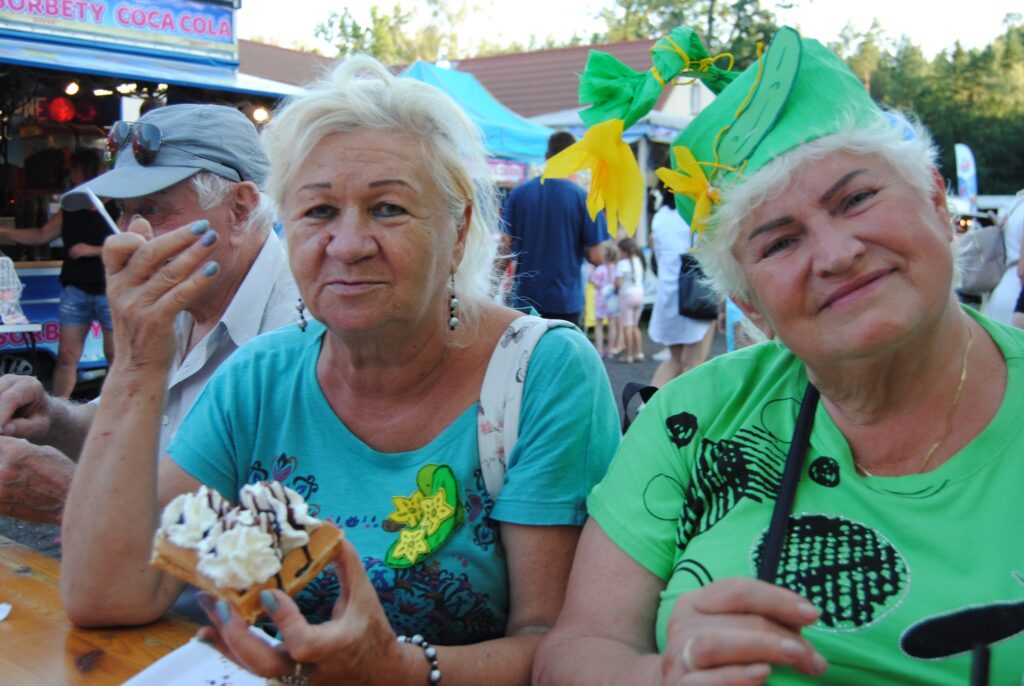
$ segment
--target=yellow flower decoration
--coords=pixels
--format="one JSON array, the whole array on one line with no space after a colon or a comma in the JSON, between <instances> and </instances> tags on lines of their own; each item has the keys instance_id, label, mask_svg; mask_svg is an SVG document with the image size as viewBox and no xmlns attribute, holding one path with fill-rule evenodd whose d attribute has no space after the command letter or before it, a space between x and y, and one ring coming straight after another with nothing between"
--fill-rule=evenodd
<instances>
[{"instance_id":1,"label":"yellow flower decoration","mask_svg":"<svg viewBox=\"0 0 1024 686\"><path fill-rule=\"evenodd\" d=\"M620 222L631 236L635 232L641 214L644 189L644 180L638 165L629 146L622 140L623 120L612 119L590 127L582 139L548 160L542 180L549 178L565 178L583 169L591 169L591 182L586 204L591 217L595 220L599 210L606 210L608 230L615 237Z\"/></svg>"},{"instance_id":2,"label":"yellow flower decoration","mask_svg":"<svg viewBox=\"0 0 1024 686\"><path fill-rule=\"evenodd\" d=\"M420 491L416 491L408 498L397 496L392 497L393 503L395 507L395 511L388 515L386 519L413 527L417 525L423 517L423 495Z\"/></svg>"},{"instance_id":3,"label":"yellow flower decoration","mask_svg":"<svg viewBox=\"0 0 1024 686\"><path fill-rule=\"evenodd\" d=\"M421 525L428 535L432 535L436 533L441 524L455 514L455 508L448 504L446 500L446 492L444 488L440 488L433 496L422 499L422 515Z\"/></svg>"},{"instance_id":4,"label":"yellow flower decoration","mask_svg":"<svg viewBox=\"0 0 1024 686\"><path fill-rule=\"evenodd\" d=\"M394 558L403 558L408 559L411 563L415 563L424 556L430 552L426 537L426 532L420 528L415 529L404 529L399 532L399 540L393 552Z\"/></svg>"},{"instance_id":5,"label":"yellow flower decoration","mask_svg":"<svg viewBox=\"0 0 1024 686\"><path fill-rule=\"evenodd\" d=\"M720 190L711 185L701 166L688 147L678 146L673 148L677 169L659 168L655 173L673 193L685 195L691 198L695 204L690 230L701 234L706 228L706 220L711 214L713 204L720 204Z\"/></svg>"}]
</instances>

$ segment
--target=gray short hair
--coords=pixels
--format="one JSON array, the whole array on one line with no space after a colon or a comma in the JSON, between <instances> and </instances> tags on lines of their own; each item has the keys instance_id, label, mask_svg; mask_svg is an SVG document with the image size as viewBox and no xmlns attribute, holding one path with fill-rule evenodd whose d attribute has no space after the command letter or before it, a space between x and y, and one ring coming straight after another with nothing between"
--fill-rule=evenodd
<instances>
[{"instance_id":1,"label":"gray short hair","mask_svg":"<svg viewBox=\"0 0 1024 686\"><path fill-rule=\"evenodd\" d=\"M722 297L736 297L749 301L750 295L743 271L731 250L741 231L742 223L754 208L786 191L789 184L779 181L790 178L795 170L810 161L818 160L839 151L880 157L893 167L912 188L926 198L936 189L933 174L938 152L929 133L920 123L901 114L886 112L870 127L857 126L851 118L848 126L839 132L802 145L778 157L749 176L722 185L722 204L716 207L708 226L707 237L695 251L712 287Z\"/></svg>"},{"instance_id":2,"label":"gray short hair","mask_svg":"<svg viewBox=\"0 0 1024 686\"><path fill-rule=\"evenodd\" d=\"M197 201L201 209L208 210L222 203L237 183L211 172L202 171L189 178L189 182L197 197ZM270 229L276 219L276 209L272 200L265 193L259 192L259 204L249 215L245 229Z\"/></svg>"},{"instance_id":3,"label":"gray short hair","mask_svg":"<svg viewBox=\"0 0 1024 686\"><path fill-rule=\"evenodd\" d=\"M452 231L461 228L466 207L472 207L472 218L466 232L464 256L455 274L461 318L470 330L478 319L480 307L490 296L495 278L493 265L496 249L495 235L498 225L498 195L487 166L487 156L479 129L450 97L434 87L411 78L397 78L375 59L361 54L345 60L326 77L306 87L306 93L286 102L263 131L263 141L272 165L267 187L273 199L282 206L285 191L315 146L329 135L363 129L395 131L410 135L420 142L426 169L444 197L452 222Z\"/></svg>"}]
</instances>

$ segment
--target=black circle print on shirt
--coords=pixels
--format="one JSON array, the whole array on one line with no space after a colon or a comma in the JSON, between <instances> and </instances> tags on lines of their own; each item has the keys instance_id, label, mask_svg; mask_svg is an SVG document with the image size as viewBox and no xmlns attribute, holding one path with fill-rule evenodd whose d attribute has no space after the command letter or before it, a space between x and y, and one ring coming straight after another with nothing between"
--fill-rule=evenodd
<instances>
[{"instance_id":1,"label":"black circle print on shirt","mask_svg":"<svg viewBox=\"0 0 1024 686\"><path fill-rule=\"evenodd\" d=\"M824 456L816 459L812 462L809 468L809 475L812 481L822 486L826 487L833 488L839 485L840 479L839 466L837 461L833 458Z\"/></svg>"},{"instance_id":2,"label":"black circle print on shirt","mask_svg":"<svg viewBox=\"0 0 1024 686\"><path fill-rule=\"evenodd\" d=\"M877 620L898 604L907 587L907 565L901 554L879 533L856 522L842 518L819 515L804 515L789 518L789 531L779 563L776 583L789 589L806 598L821 611L819 624L838 630L849 630L863 627ZM765 534L756 543L753 564L758 569L764 554Z\"/></svg>"},{"instance_id":3,"label":"black circle print on shirt","mask_svg":"<svg viewBox=\"0 0 1024 686\"><path fill-rule=\"evenodd\" d=\"M698 422L696 416L687 412L681 412L681 413L669 416L665 421L670 441L678 448L682 448L688 445L693 439L698 429Z\"/></svg>"}]
</instances>

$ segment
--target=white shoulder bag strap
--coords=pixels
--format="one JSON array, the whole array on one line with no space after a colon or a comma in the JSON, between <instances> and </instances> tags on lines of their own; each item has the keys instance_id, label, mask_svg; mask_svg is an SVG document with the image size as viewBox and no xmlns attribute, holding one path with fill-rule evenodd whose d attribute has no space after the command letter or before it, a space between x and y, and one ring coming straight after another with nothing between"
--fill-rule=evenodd
<instances>
[{"instance_id":1,"label":"white shoulder bag strap","mask_svg":"<svg viewBox=\"0 0 1024 686\"><path fill-rule=\"evenodd\" d=\"M502 334L492 354L481 389L478 417L478 447L481 469L485 485L492 498L496 499L504 483L507 466L507 457L511 454L517 440L521 403L529 359L540 338L552 328L574 325L561 320L550 320L527 314L514 320Z\"/></svg>"}]
</instances>

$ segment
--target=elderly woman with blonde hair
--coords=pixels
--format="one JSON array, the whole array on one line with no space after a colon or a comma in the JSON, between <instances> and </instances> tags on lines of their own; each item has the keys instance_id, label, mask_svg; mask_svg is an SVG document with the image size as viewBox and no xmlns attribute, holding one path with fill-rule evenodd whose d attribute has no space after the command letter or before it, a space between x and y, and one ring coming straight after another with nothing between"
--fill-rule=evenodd
<instances>
[{"instance_id":1,"label":"elderly woman with blonde hair","mask_svg":"<svg viewBox=\"0 0 1024 686\"><path fill-rule=\"evenodd\" d=\"M588 497L589 511L561 617L538 651L534 680L540 684L964 684L987 669L993 683L1019 683L1024 675L1024 553L1015 524L1024 517L1024 424L1024 334L958 304L952 225L933 144L924 128L878 108L846 66L823 46L783 27L758 62L742 73L722 70L691 29L678 29L655 46L652 73L615 75L636 82L638 96L615 99L633 107L652 78L669 82L678 74L702 79L720 94L675 140L672 169L658 170L700 238L695 252L720 295L732 297L769 340L713 360L671 382L653 396L629 430L604 481ZM609 61L592 58L584 79L611 81ZM597 115L621 114L627 127L638 109L616 113L614 104L595 108ZM608 134L591 121L594 140Z\"/></svg>"},{"instance_id":2,"label":"elderly woman with blonde hair","mask_svg":"<svg viewBox=\"0 0 1024 686\"><path fill-rule=\"evenodd\" d=\"M617 415L601 362L581 333L495 304L490 297L497 207L479 132L450 98L423 82L395 77L369 57L342 62L334 73L279 109L263 135L272 165L268 191L281 210L291 266L302 297L298 323L251 341L220 367L162 459L138 453L145 440L88 446L69 501L69 518L88 520L88 531L75 530L75 549L117 547L117 559L80 556L65 574L65 602L74 621L91 625L144 623L165 613L182 585L147 565L159 507L178 494L207 485L231 500L249 483L274 478L304 496L312 512L337 524L346 534L333 571L321 575L294 600L280 591L263 591L260 600L283 640L275 650L256 637L230 605L205 600L212 624L200 636L251 672L291 684L528 684L535 647L556 619L585 513L584 496L605 471L618 442ZM159 284L130 282L133 259L166 262L164 280L183 293L202 290L202 253L186 227L136 249L130 237L107 244L112 292L147 292ZM515 447L484 453L507 416L481 405L485 374L496 355L526 336L530 327L543 327L531 355L513 359L520 396ZM107 388L144 395L166 372L166 359L139 353L132 369L113 369ZM116 416L100 407L92 434L141 437L159 418L128 406ZM163 309L156 307L123 313L141 349L171 325ZM109 491L123 494L116 507L87 510ZM503 464L498 481L484 464Z\"/></svg>"}]
</instances>

